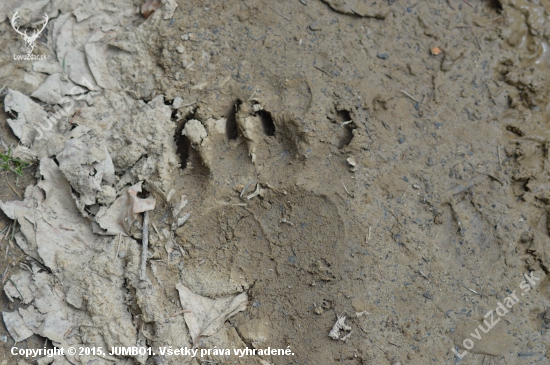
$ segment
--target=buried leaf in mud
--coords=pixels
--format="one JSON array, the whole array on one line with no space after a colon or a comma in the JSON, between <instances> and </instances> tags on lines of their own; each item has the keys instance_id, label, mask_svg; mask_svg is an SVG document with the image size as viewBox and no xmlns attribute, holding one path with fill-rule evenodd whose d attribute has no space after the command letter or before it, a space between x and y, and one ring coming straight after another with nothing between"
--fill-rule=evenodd
<instances>
[{"instance_id":1,"label":"buried leaf in mud","mask_svg":"<svg viewBox=\"0 0 550 365\"><path fill-rule=\"evenodd\" d=\"M176 287L179 293L180 301L183 308L192 312L190 313L185 313L184 317L194 344L196 345L201 336L209 336L215 334L223 325L226 320L241 311L246 310L249 295L245 292L235 296L230 296L214 299L198 295L194 293L180 282Z\"/></svg>"}]
</instances>

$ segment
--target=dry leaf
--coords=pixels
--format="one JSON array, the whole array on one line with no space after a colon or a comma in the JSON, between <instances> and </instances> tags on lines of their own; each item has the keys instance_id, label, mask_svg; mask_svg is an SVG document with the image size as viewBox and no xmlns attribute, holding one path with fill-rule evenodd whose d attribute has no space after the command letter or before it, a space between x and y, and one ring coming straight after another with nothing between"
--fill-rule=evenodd
<instances>
[{"instance_id":1,"label":"dry leaf","mask_svg":"<svg viewBox=\"0 0 550 365\"><path fill-rule=\"evenodd\" d=\"M432 50L431 51L432 55L438 55L443 51L438 47L434 47L430 49Z\"/></svg>"},{"instance_id":2,"label":"dry leaf","mask_svg":"<svg viewBox=\"0 0 550 365\"><path fill-rule=\"evenodd\" d=\"M189 313L185 313L184 318L188 328L194 344L196 344L197 340L202 336L209 336L215 334L223 325L226 320L241 311L246 310L248 299L246 291L236 296L229 296L216 299L201 296L194 293L191 290L180 283L176 287L179 293L181 305L183 309L192 311Z\"/></svg>"}]
</instances>

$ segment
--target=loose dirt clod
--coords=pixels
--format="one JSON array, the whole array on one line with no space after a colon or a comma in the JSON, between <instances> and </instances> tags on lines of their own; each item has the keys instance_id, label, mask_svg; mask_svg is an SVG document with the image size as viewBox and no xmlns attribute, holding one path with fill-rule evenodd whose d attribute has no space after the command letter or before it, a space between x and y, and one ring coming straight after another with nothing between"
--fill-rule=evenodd
<instances>
[{"instance_id":1,"label":"loose dirt clod","mask_svg":"<svg viewBox=\"0 0 550 365\"><path fill-rule=\"evenodd\" d=\"M329 335L332 339L344 341L348 339L352 332L352 331L351 327L345 324L346 318L346 316L339 316L341 315L337 316L337 320L330 332ZM343 336L342 333L347 333Z\"/></svg>"}]
</instances>

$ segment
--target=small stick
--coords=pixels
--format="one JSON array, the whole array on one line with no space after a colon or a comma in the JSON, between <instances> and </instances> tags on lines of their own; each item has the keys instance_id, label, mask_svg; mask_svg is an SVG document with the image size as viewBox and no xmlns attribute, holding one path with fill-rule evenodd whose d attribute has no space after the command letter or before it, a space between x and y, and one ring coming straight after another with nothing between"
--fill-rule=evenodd
<instances>
[{"instance_id":1,"label":"small stick","mask_svg":"<svg viewBox=\"0 0 550 365\"><path fill-rule=\"evenodd\" d=\"M258 183L256 187L256 188L255 192L247 196L247 200L249 200L259 195L260 193L260 184Z\"/></svg>"},{"instance_id":2,"label":"small stick","mask_svg":"<svg viewBox=\"0 0 550 365\"><path fill-rule=\"evenodd\" d=\"M501 165L501 161L500 148L498 143L497 145L497 149L498 157L499 165L501 168L502 163Z\"/></svg>"},{"instance_id":3,"label":"small stick","mask_svg":"<svg viewBox=\"0 0 550 365\"><path fill-rule=\"evenodd\" d=\"M7 266L2 276L2 283L3 285L6 279L7 275L7 274L9 267L10 266Z\"/></svg>"},{"instance_id":4,"label":"small stick","mask_svg":"<svg viewBox=\"0 0 550 365\"><path fill-rule=\"evenodd\" d=\"M146 267L148 248L148 234L149 216L148 211L144 211L143 225L142 250L141 273L141 277L142 281L147 279L146 274Z\"/></svg>"},{"instance_id":5,"label":"small stick","mask_svg":"<svg viewBox=\"0 0 550 365\"><path fill-rule=\"evenodd\" d=\"M6 181L9 186L14 193L20 198L18 199L22 199L20 195L13 187L10 183L8 178L7 175L5 175Z\"/></svg>"},{"instance_id":6,"label":"small stick","mask_svg":"<svg viewBox=\"0 0 550 365\"><path fill-rule=\"evenodd\" d=\"M401 90L399 91L408 97L412 100L416 102L417 103L419 103L414 97L405 91L403 90Z\"/></svg>"},{"instance_id":7,"label":"small stick","mask_svg":"<svg viewBox=\"0 0 550 365\"><path fill-rule=\"evenodd\" d=\"M176 316L180 314L187 313L192 313L192 311L190 310L183 310L176 312L170 316L172 317Z\"/></svg>"},{"instance_id":8,"label":"small stick","mask_svg":"<svg viewBox=\"0 0 550 365\"><path fill-rule=\"evenodd\" d=\"M66 339L67 337L72 331L74 327L73 325L72 327L70 327L68 331L67 331L63 337L63 339Z\"/></svg>"},{"instance_id":9,"label":"small stick","mask_svg":"<svg viewBox=\"0 0 550 365\"><path fill-rule=\"evenodd\" d=\"M462 1L471 7L474 8L474 6L470 4L467 0L462 0Z\"/></svg>"},{"instance_id":10,"label":"small stick","mask_svg":"<svg viewBox=\"0 0 550 365\"><path fill-rule=\"evenodd\" d=\"M481 296L482 295L478 292L465 286L466 285L461 284L462 286L471 292Z\"/></svg>"},{"instance_id":11,"label":"small stick","mask_svg":"<svg viewBox=\"0 0 550 365\"><path fill-rule=\"evenodd\" d=\"M69 124L73 124L74 119L80 114L81 110L82 109L78 109L72 117L69 122Z\"/></svg>"},{"instance_id":12,"label":"small stick","mask_svg":"<svg viewBox=\"0 0 550 365\"><path fill-rule=\"evenodd\" d=\"M371 226L369 226L368 233L368 239L370 242L371 236Z\"/></svg>"},{"instance_id":13,"label":"small stick","mask_svg":"<svg viewBox=\"0 0 550 365\"><path fill-rule=\"evenodd\" d=\"M119 233L118 242L115 258L115 260L117 256L118 258L120 246L121 244L121 239L122 235L123 234Z\"/></svg>"},{"instance_id":14,"label":"small stick","mask_svg":"<svg viewBox=\"0 0 550 365\"><path fill-rule=\"evenodd\" d=\"M393 211L389 210L389 211L394 217L398 223L402 226L403 226Z\"/></svg>"},{"instance_id":15,"label":"small stick","mask_svg":"<svg viewBox=\"0 0 550 365\"><path fill-rule=\"evenodd\" d=\"M447 2L450 7L451 7L451 9L456 11L456 8L452 5L451 0L448 0Z\"/></svg>"},{"instance_id":16,"label":"small stick","mask_svg":"<svg viewBox=\"0 0 550 365\"><path fill-rule=\"evenodd\" d=\"M250 185L256 182L256 180L253 180L250 182L245 186L240 194L240 198L242 198L244 193Z\"/></svg>"},{"instance_id":17,"label":"small stick","mask_svg":"<svg viewBox=\"0 0 550 365\"><path fill-rule=\"evenodd\" d=\"M270 7L269 8L280 16L289 21L291 21L291 19L285 16L274 9Z\"/></svg>"},{"instance_id":18,"label":"small stick","mask_svg":"<svg viewBox=\"0 0 550 365\"><path fill-rule=\"evenodd\" d=\"M13 227L12 225L11 237L10 241L13 241L14 237L15 230L16 226L17 220L14 220Z\"/></svg>"},{"instance_id":19,"label":"small stick","mask_svg":"<svg viewBox=\"0 0 550 365\"><path fill-rule=\"evenodd\" d=\"M8 279L11 284L15 287L19 294L20 294L21 298L24 298L24 295L23 294L19 289L16 283L10 278L11 279ZM1 283L4 284L4 281Z\"/></svg>"},{"instance_id":20,"label":"small stick","mask_svg":"<svg viewBox=\"0 0 550 365\"><path fill-rule=\"evenodd\" d=\"M181 106L180 109L184 107L192 106L193 105L197 103L199 101L193 101L195 102L188 103Z\"/></svg>"},{"instance_id":21,"label":"small stick","mask_svg":"<svg viewBox=\"0 0 550 365\"><path fill-rule=\"evenodd\" d=\"M3 230L0 234L4 234L5 231L5 235L3 236L1 242L0 240L0 244L2 244L4 242L5 238L9 236L11 228L11 225L8 226L8 227Z\"/></svg>"},{"instance_id":22,"label":"small stick","mask_svg":"<svg viewBox=\"0 0 550 365\"><path fill-rule=\"evenodd\" d=\"M159 238L162 236L160 235L159 232L153 222L152 225Z\"/></svg>"},{"instance_id":23,"label":"small stick","mask_svg":"<svg viewBox=\"0 0 550 365\"><path fill-rule=\"evenodd\" d=\"M332 77L332 75L331 75L326 71L323 69L319 67L314 65L313 67L319 70L324 73L330 77Z\"/></svg>"},{"instance_id":24,"label":"small stick","mask_svg":"<svg viewBox=\"0 0 550 365\"><path fill-rule=\"evenodd\" d=\"M346 192L350 197L354 198L354 195L349 192L346 187L343 181L341 180L343 186Z\"/></svg>"}]
</instances>

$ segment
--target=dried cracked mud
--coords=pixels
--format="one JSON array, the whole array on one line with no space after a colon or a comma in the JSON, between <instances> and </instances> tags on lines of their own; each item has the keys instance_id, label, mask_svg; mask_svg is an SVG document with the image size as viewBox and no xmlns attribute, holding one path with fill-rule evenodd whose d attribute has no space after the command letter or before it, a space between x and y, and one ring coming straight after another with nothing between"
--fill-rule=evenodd
<instances>
[{"instance_id":1,"label":"dried cracked mud","mask_svg":"<svg viewBox=\"0 0 550 365\"><path fill-rule=\"evenodd\" d=\"M0 169L0 272L3 291L0 297L0 365L33 364L541 364L550 364L550 215L550 0L387 0L212 1L208 0L16 1L0 4L1 152L32 163L21 176ZM12 354L13 345L21 349L142 347L156 349L155 354L98 356L90 353L38 359ZM19 30L41 30L44 12L50 17L32 52L42 60L14 59L28 52L12 24L16 11ZM269 349L290 349L293 355L234 355L234 349ZM204 350L204 356L165 356L157 348L166 347Z\"/></svg>"}]
</instances>

